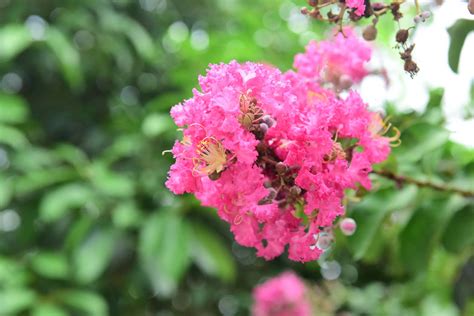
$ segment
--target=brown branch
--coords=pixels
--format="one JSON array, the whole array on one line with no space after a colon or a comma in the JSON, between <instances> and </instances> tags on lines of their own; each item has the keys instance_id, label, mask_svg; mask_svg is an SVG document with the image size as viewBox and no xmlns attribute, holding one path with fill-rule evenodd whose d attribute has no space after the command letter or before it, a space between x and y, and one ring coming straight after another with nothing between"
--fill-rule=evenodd
<instances>
[{"instance_id":1,"label":"brown branch","mask_svg":"<svg viewBox=\"0 0 474 316\"><path fill-rule=\"evenodd\" d=\"M372 172L378 175L387 178L401 184L402 183L407 183L414 184L420 187L424 187L433 189L439 191L454 193L458 194L465 197L474 197L474 191L464 190L463 189L441 184L439 184L428 181L411 178L412 177L397 174L391 171L385 170L381 170Z\"/></svg>"}]
</instances>

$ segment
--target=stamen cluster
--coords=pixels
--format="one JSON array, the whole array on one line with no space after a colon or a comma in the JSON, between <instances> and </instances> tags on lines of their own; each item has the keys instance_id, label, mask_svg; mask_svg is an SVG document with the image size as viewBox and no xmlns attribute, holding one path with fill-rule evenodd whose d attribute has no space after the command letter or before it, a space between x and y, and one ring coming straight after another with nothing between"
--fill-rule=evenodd
<instances>
[{"instance_id":1,"label":"stamen cluster","mask_svg":"<svg viewBox=\"0 0 474 316\"><path fill-rule=\"evenodd\" d=\"M370 190L369 174L373 164L385 160L390 151L390 143L398 140L398 134L392 137L385 136L391 126L376 113L370 112L358 93L339 83L345 80L355 84L367 74L363 64L370 59L370 49L365 42L358 39L352 30L346 29L346 38L339 34L333 40L309 44L305 53L297 55L295 61L296 71L281 72L272 66L247 62L242 64L233 61L227 64L211 65L206 75L198 79L202 91L194 90L193 97L172 108L171 115L183 132L183 141L177 141L172 150L176 163L172 165L166 186L176 194L192 193L206 206L216 208L219 216L230 224L230 228L239 244L257 249L257 255L269 260L280 255L287 249L290 260L305 262L317 259L329 247L333 237L331 232L336 218L344 215L343 199L345 189L356 189L360 185ZM349 52L350 56L345 60L343 56Z\"/></svg>"}]
</instances>

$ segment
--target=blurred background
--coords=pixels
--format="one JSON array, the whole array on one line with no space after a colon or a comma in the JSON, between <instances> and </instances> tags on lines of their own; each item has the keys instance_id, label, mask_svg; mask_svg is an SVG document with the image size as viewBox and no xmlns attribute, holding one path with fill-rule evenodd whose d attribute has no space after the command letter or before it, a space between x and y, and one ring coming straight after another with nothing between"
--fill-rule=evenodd
<instances>
[{"instance_id":1,"label":"blurred background","mask_svg":"<svg viewBox=\"0 0 474 316\"><path fill-rule=\"evenodd\" d=\"M171 106L191 96L199 74L204 74L208 64L234 60L272 63L284 70L291 69L293 57L311 39L325 39L329 26L310 20L298 12L305 0L201 0L82 0L0 0L0 315L62 316L67 315L248 315L252 303L251 290L258 283L287 269L294 269L315 292L318 315L474 315L474 199L374 177L374 191L365 194L361 202L348 204L348 213L358 222L358 231L351 237L340 236L324 260L303 265L281 258L268 262L255 257L254 250L241 247L233 241L226 224L220 220L212 209L203 208L192 196L173 196L163 185L173 157L162 154L179 136L168 112ZM463 1L420 1L435 17L415 29L415 58L422 71L413 79L404 73L395 49L394 34L398 27L388 16L381 20L371 69L385 68L390 79L388 86L380 76L368 76L359 89L372 108L385 110L402 132L402 143L382 168L443 185L474 191L474 34L473 20ZM413 8L407 8L407 18L401 21L405 28L412 25Z\"/></svg>"}]
</instances>

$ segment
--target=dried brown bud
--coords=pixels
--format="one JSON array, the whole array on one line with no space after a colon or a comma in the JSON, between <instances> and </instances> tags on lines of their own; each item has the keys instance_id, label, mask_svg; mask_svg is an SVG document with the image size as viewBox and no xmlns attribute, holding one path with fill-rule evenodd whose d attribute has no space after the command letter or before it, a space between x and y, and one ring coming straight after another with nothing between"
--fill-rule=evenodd
<instances>
[{"instance_id":1,"label":"dried brown bud","mask_svg":"<svg viewBox=\"0 0 474 316\"><path fill-rule=\"evenodd\" d=\"M409 59L407 61L406 59L404 66L404 70L409 73L412 78L419 70L418 66L417 65L413 60Z\"/></svg>"},{"instance_id":2,"label":"dried brown bud","mask_svg":"<svg viewBox=\"0 0 474 316\"><path fill-rule=\"evenodd\" d=\"M363 32L363 38L367 41L372 41L376 39L377 35L377 29L374 25L370 25L366 27Z\"/></svg>"},{"instance_id":3,"label":"dried brown bud","mask_svg":"<svg viewBox=\"0 0 474 316\"><path fill-rule=\"evenodd\" d=\"M221 177L222 173L223 172L219 172L219 173L215 171L214 172L208 175L209 179L214 181L217 180Z\"/></svg>"},{"instance_id":4,"label":"dried brown bud","mask_svg":"<svg viewBox=\"0 0 474 316\"><path fill-rule=\"evenodd\" d=\"M279 174L283 174L287 172L287 168L285 164L281 162L278 162L275 167L276 168L276 172Z\"/></svg>"},{"instance_id":5,"label":"dried brown bud","mask_svg":"<svg viewBox=\"0 0 474 316\"><path fill-rule=\"evenodd\" d=\"M474 0L469 0L468 5L468 9L470 13L470 14L474 15Z\"/></svg>"},{"instance_id":6,"label":"dried brown bud","mask_svg":"<svg viewBox=\"0 0 474 316\"><path fill-rule=\"evenodd\" d=\"M408 38L409 32L407 29L400 29L396 34L396 41L401 44L407 43L406 42Z\"/></svg>"},{"instance_id":7,"label":"dried brown bud","mask_svg":"<svg viewBox=\"0 0 474 316\"><path fill-rule=\"evenodd\" d=\"M303 15L307 15L308 13L308 9L306 7L302 7L300 10L300 11Z\"/></svg>"}]
</instances>

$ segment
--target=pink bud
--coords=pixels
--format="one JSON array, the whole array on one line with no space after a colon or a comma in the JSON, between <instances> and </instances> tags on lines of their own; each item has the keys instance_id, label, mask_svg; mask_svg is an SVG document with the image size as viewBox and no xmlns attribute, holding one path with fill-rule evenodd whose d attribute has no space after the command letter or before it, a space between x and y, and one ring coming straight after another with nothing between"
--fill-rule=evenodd
<instances>
[{"instance_id":1,"label":"pink bud","mask_svg":"<svg viewBox=\"0 0 474 316\"><path fill-rule=\"evenodd\" d=\"M325 251L325 250L329 249L332 243L332 236L329 234L325 232L322 232L314 236L315 241L316 239L316 247L321 250Z\"/></svg>"},{"instance_id":2,"label":"pink bud","mask_svg":"<svg viewBox=\"0 0 474 316\"><path fill-rule=\"evenodd\" d=\"M347 236L350 236L354 234L356 230L357 226L357 225L354 219L350 218L344 218L340 223L340 228L343 234Z\"/></svg>"}]
</instances>

